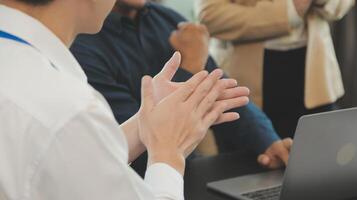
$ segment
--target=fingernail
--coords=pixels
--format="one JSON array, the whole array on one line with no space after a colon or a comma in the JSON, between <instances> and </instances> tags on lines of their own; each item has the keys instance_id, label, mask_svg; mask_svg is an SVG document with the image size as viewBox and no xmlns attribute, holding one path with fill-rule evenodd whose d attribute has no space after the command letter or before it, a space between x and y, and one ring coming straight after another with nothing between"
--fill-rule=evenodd
<instances>
[{"instance_id":1,"label":"fingernail","mask_svg":"<svg viewBox=\"0 0 357 200\"><path fill-rule=\"evenodd\" d=\"M144 85L148 84L151 79L151 77L147 75L146 75L142 78L142 82Z\"/></svg>"},{"instance_id":2,"label":"fingernail","mask_svg":"<svg viewBox=\"0 0 357 200\"><path fill-rule=\"evenodd\" d=\"M180 56L182 54L178 51L175 51L174 56Z\"/></svg>"},{"instance_id":3,"label":"fingernail","mask_svg":"<svg viewBox=\"0 0 357 200\"><path fill-rule=\"evenodd\" d=\"M238 83L237 80L234 79L234 83L237 87Z\"/></svg>"},{"instance_id":4,"label":"fingernail","mask_svg":"<svg viewBox=\"0 0 357 200\"><path fill-rule=\"evenodd\" d=\"M237 115L235 116L236 120L240 118L240 114L238 113L234 113Z\"/></svg>"},{"instance_id":5,"label":"fingernail","mask_svg":"<svg viewBox=\"0 0 357 200\"><path fill-rule=\"evenodd\" d=\"M216 75L220 77L220 79L223 75L223 71L221 69L217 69L212 72L211 73Z\"/></svg>"},{"instance_id":6,"label":"fingernail","mask_svg":"<svg viewBox=\"0 0 357 200\"><path fill-rule=\"evenodd\" d=\"M204 69L201 73L205 75L206 77L209 73L209 72L205 70Z\"/></svg>"}]
</instances>

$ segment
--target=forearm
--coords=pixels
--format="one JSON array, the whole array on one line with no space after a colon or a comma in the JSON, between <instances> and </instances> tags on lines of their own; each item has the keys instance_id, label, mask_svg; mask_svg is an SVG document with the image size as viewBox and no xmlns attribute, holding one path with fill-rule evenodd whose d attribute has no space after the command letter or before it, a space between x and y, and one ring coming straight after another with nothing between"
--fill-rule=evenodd
<instances>
[{"instance_id":1,"label":"forearm","mask_svg":"<svg viewBox=\"0 0 357 200\"><path fill-rule=\"evenodd\" d=\"M143 153L146 149L144 145L142 143L139 136L139 131L137 119L138 121L137 114L135 115L119 126L122 128L128 144L129 154L129 162L131 162L133 161Z\"/></svg>"},{"instance_id":2,"label":"forearm","mask_svg":"<svg viewBox=\"0 0 357 200\"><path fill-rule=\"evenodd\" d=\"M270 121L264 113L251 103L244 107L234 110L241 114L241 119L236 121L215 126L213 128L219 149L221 151L234 151L238 147L248 147L252 148L259 154L265 151L269 146L275 142L280 139L274 129Z\"/></svg>"},{"instance_id":3,"label":"forearm","mask_svg":"<svg viewBox=\"0 0 357 200\"><path fill-rule=\"evenodd\" d=\"M265 1L261 1L254 5L244 5L225 0L198 0L196 6L199 16L200 21L208 27L210 34L214 37L224 40L240 42L248 41L263 40L288 34L290 29L286 0Z\"/></svg>"}]
</instances>

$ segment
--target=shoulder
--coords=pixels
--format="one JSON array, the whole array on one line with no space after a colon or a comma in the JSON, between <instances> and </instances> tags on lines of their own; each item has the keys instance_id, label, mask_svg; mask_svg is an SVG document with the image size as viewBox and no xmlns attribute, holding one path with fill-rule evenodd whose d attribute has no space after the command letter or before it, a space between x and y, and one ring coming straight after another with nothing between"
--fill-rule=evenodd
<instances>
[{"instance_id":1,"label":"shoulder","mask_svg":"<svg viewBox=\"0 0 357 200\"><path fill-rule=\"evenodd\" d=\"M93 36L89 35L82 35L77 38L71 47L70 50L88 76L88 70L92 71L93 70L104 70L104 69L112 71L112 67L111 63L117 58L112 54L114 54L112 41L110 39L106 39L104 35L108 33L103 32Z\"/></svg>"},{"instance_id":2,"label":"shoulder","mask_svg":"<svg viewBox=\"0 0 357 200\"><path fill-rule=\"evenodd\" d=\"M28 45L12 41L13 40L0 40L0 59L1 63L5 68L5 70L8 65L13 65L19 63L25 62L34 63L38 64L40 62L42 63L46 60L36 51L34 51L32 47ZM0 68L0 70L4 70L4 68Z\"/></svg>"},{"instance_id":3,"label":"shoulder","mask_svg":"<svg viewBox=\"0 0 357 200\"><path fill-rule=\"evenodd\" d=\"M8 44L6 51L0 53L1 66L0 71L0 94L25 112L31 115L48 128L60 127L64 123L72 117L83 110L94 100L93 89L85 82L78 80L63 72L58 71L52 67L48 60L35 50L30 47ZM0 42L0 51L4 50Z\"/></svg>"},{"instance_id":4,"label":"shoulder","mask_svg":"<svg viewBox=\"0 0 357 200\"><path fill-rule=\"evenodd\" d=\"M106 35L108 34L106 31L102 30L102 31L94 35L90 35L86 34L79 35L73 43L70 49L72 53L76 54L75 55L84 53L86 54L90 53L93 54L97 54L108 48L108 42L110 42L110 41Z\"/></svg>"}]
</instances>

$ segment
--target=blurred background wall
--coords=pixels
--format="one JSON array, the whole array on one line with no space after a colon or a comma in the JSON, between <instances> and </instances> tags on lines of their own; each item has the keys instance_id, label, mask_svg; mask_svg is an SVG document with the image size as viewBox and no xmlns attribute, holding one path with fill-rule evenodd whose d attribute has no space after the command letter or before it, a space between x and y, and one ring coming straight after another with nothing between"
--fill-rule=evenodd
<instances>
[{"instance_id":1,"label":"blurred background wall","mask_svg":"<svg viewBox=\"0 0 357 200\"><path fill-rule=\"evenodd\" d=\"M338 57L344 81L346 91L346 95L340 102L341 107L345 108L357 106L357 6L355 6L353 10L342 20L332 25L332 31L334 36L334 40L336 48L336 53ZM186 17L189 21L194 21L193 4L193 0L155 0L159 1L165 5L172 8L180 13Z\"/></svg>"},{"instance_id":2,"label":"blurred background wall","mask_svg":"<svg viewBox=\"0 0 357 200\"><path fill-rule=\"evenodd\" d=\"M158 1L169 7L170 7L177 11L187 18L188 20L193 21L194 17L193 10L193 1L195 0L152 0L154 1Z\"/></svg>"}]
</instances>

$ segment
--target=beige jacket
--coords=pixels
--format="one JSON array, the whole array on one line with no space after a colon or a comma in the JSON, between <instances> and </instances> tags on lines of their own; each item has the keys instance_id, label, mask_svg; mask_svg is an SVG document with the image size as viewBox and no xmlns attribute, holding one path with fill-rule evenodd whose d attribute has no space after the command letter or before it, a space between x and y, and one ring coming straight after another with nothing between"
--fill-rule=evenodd
<instances>
[{"instance_id":1,"label":"beige jacket","mask_svg":"<svg viewBox=\"0 0 357 200\"><path fill-rule=\"evenodd\" d=\"M264 42L270 39L289 34L291 30L288 17L287 0L195 0L195 6L199 20L207 26L212 36L218 40L214 41L214 46L212 53L219 65L232 77L237 79L241 85L247 85L251 90L251 95L252 99L258 106L262 106L262 86ZM356 0L315 0L320 6L314 5L307 17L307 27L306 29L308 37L307 47L305 87L305 104L307 108L312 108L327 104L334 102L344 94L344 90L339 65L336 58L328 22L340 19L352 8Z\"/></svg>"}]
</instances>

